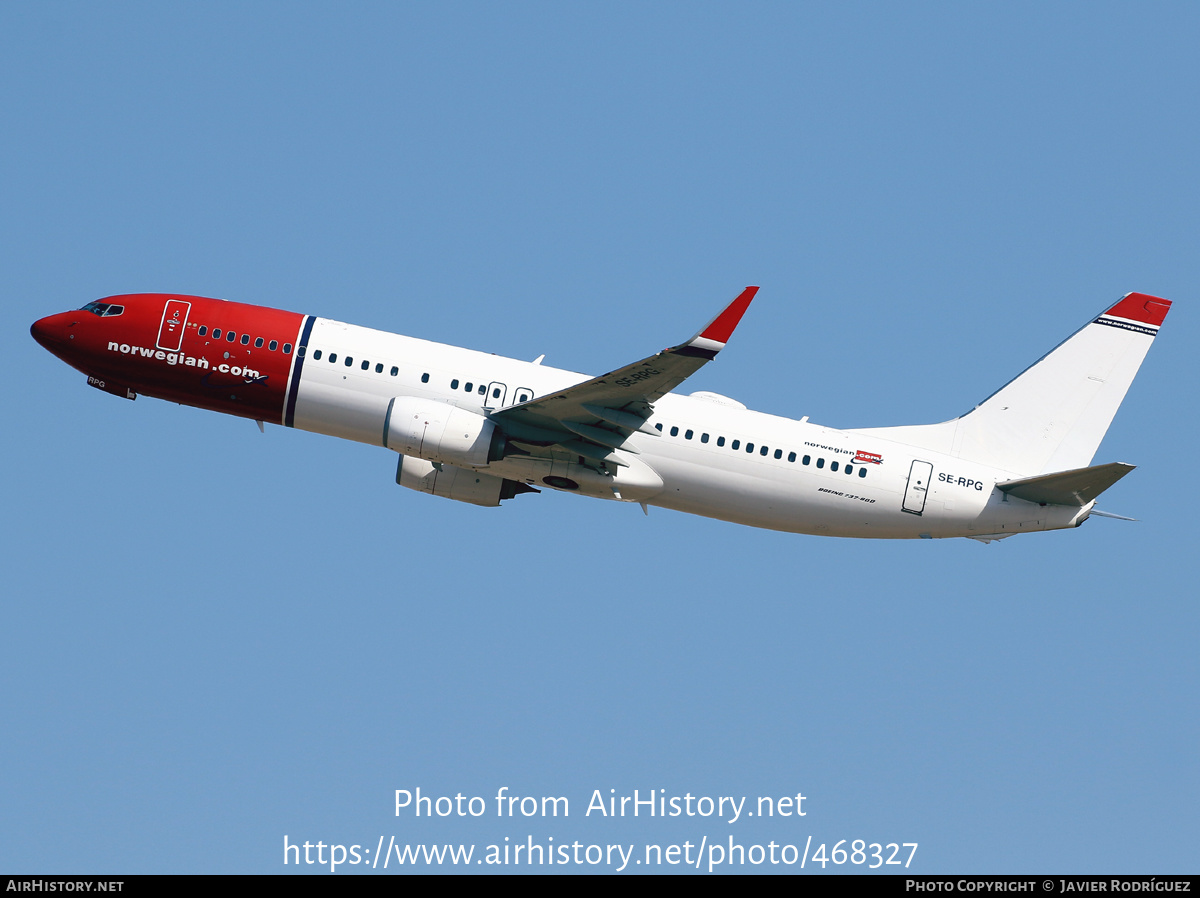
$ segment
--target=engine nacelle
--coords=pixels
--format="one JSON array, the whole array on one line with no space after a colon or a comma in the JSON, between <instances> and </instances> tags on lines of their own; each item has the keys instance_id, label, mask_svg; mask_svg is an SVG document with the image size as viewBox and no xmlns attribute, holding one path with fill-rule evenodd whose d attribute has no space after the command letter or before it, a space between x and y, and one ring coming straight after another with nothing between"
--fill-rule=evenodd
<instances>
[{"instance_id":1,"label":"engine nacelle","mask_svg":"<svg viewBox=\"0 0 1200 898\"><path fill-rule=\"evenodd\" d=\"M467 467L481 467L502 456L504 439L491 421L479 414L438 401L409 397L397 397L390 401L384 423L384 446L404 455L436 462Z\"/></svg>"},{"instance_id":2,"label":"engine nacelle","mask_svg":"<svg viewBox=\"0 0 1200 898\"><path fill-rule=\"evenodd\" d=\"M498 506L500 502L523 492L538 491L521 483L481 472L469 470L446 464L437 465L424 459L408 457L401 455L397 466L396 483L414 490L486 507Z\"/></svg>"}]
</instances>

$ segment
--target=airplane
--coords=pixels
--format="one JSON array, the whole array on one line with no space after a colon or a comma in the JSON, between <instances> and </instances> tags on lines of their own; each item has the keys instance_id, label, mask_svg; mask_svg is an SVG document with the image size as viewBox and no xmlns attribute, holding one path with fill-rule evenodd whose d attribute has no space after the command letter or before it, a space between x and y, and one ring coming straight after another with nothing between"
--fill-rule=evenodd
<instances>
[{"instance_id":1,"label":"airplane","mask_svg":"<svg viewBox=\"0 0 1200 898\"><path fill-rule=\"evenodd\" d=\"M724 348L759 289L748 286L690 340L598 377L433 342L282 310L199 296L153 293L112 296L35 322L30 331L39 344L86 375L89 386L130 399L149 396L266 422L384 447L398 454L395 482L410 489L480 506L496 506L517 495L546 489L665 508L761 528L826 536L870 538L971 538L987 543L1020 533L1078 527L1092 515L1122 517L1094 509L1098 496L1134 468L1126 463L1090 463L1171 305L1170 300L1130 292L969 412L941 423L842 430L750 410L735 400L712 392L671 393Z\"/></svg>"}]
</instances>

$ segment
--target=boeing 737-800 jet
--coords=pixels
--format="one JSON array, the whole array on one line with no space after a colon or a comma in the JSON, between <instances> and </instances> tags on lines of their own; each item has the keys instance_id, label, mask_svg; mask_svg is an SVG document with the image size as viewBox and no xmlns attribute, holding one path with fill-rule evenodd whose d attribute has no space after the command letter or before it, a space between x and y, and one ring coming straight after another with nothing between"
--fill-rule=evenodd
<instances>
[{"instance_id":1,"label":"boeing 737-800 jet","mask_svg":"<svg viewBox=\"0 0 1200 898\"><path fill-rule=\"evenodd\" d=\"M88 384L121 397L149 396L384 447L398 453L396 482L415 490L487 507L540 487L676 510L776 530L845 537L908 538L968 537L988 541L1017 533L1077 527L1094 512L1096 498L1134 467L1120 462L1091 466L1093 457L1169 309L1169 300L1129 293L969 413L940 424L843 430L757 412L717 393L671 393L724 347L759 288L749 286L692 339L598 378L302 314L221 300L173 294L122 294L37 321L30 330L38 343L87 375Z\"/></svg>"}]
</instances>

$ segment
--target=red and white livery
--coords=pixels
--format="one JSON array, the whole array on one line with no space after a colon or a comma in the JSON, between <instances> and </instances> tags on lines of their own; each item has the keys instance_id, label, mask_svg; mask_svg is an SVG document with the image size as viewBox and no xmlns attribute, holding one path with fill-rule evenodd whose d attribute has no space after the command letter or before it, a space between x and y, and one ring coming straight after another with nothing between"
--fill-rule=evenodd
<instances>
[{"instance_id":1,"label":"red and white livery","mask_svg":"<svg viewBox=\"0 0 1200 898\"><path fill-rule=\"evenodd\" d=\"M89 385L131 399L140 394L384 447L398 454L397 483L415 490L488 507L541 487L677 510L764 528L829 536L895 538L968 537L988 541L1023 532L1076 527L1094 512L1096 497L1133 468L1121 462L1092 466L1093 457L1170 307L1168 300L1131 292L968 413L940 424L847 430L755 412L717 393L671 393L724 347L758 290L749 286L692 339L594 379L541 365L290 312L202 297L158 293L115 296L36 321L31 332L41 345L87 375Z\"/></svg>"}]
</instances>

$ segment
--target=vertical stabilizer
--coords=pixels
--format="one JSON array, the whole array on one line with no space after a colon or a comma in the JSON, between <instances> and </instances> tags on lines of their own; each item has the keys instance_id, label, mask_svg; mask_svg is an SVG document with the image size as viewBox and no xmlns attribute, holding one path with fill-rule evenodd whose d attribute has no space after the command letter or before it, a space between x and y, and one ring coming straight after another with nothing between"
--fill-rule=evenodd
<instances>
[{"instance_id":1,"label":"vertical stabilizer","mask_svg":"<svg viewBox=\"0 0 1200 898\"><path fill-rule=\"evenodd\" d=\"M1028 475L1088 467L1171 305L1169 300L1138 293L1129 293L964 416L936 425L875 428L865 432Z\"/></svg>"}]
</instances>

